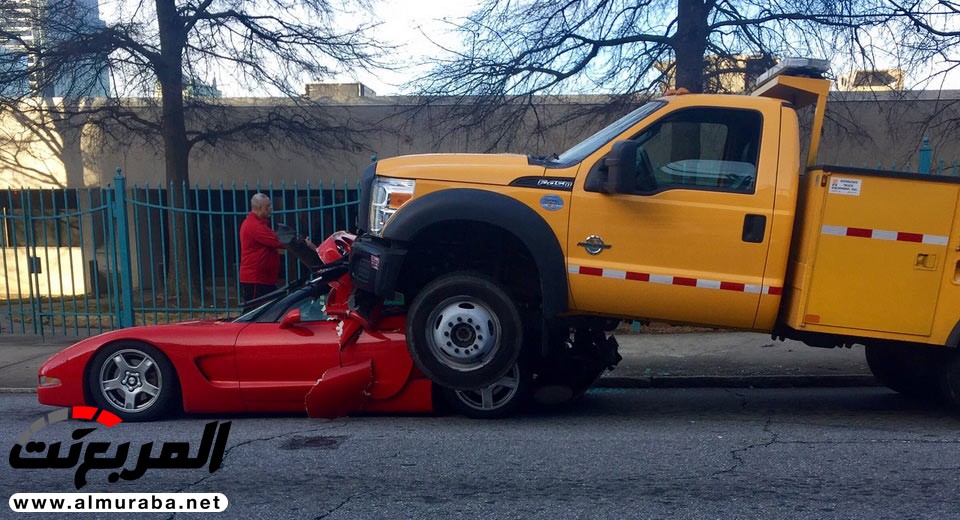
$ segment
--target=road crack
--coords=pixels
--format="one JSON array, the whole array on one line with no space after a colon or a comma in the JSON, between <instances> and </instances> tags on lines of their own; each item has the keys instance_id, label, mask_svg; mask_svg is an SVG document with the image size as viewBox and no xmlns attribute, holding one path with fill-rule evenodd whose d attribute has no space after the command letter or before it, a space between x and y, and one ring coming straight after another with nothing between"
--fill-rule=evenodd
<instances>
[{"instance_id":1,"label":"road crack","mask_svg":"<svg viewBox=\"0 0 960 520\"><path fill-rule=\"evenodd\" d=\"M775 444L779 443L779 436L772 428L772 419L768 419L765 423L762 432L770 437L766 442L760 442L732 450L729 453L734 462L731 467L712 473L711 477L729 474L736 472L740 467L744 465L744 454L752 450L766 448Z\"/></svg>"},{"instance_id":2,"label":"road crack","mask_svg":"<svg viewBox=\"0 0 960 520\"><path fill-rule=\"evenodd\" d=\"M345 506L351 501L356 498L360 496L359 492L358 494L351 495L349 496L339 504L332 509L314 518L314 520L320 520L328 517L336 512Z\"/></svg>"}]
</instances>

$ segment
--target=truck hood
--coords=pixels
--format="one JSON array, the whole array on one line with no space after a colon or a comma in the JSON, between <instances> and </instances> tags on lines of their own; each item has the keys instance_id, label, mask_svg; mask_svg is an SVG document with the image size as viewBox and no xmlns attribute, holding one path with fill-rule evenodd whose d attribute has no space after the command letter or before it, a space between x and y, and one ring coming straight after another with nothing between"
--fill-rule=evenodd
<instances>
[{"instance_id":1,"label":"truck hood","mask_svg":"<svg viewBox=\"0 0 960 520\"><path fill-rule=\"evenodd\" d=\"M404 156L380 160L377 164L377 174L390 177L430 180L439 180L470 183L505 185L518 178L529 176L542 176L546 169L542 166L529 164L527 156L515 154L425 154Z\"/></svg>"}]
</instances>

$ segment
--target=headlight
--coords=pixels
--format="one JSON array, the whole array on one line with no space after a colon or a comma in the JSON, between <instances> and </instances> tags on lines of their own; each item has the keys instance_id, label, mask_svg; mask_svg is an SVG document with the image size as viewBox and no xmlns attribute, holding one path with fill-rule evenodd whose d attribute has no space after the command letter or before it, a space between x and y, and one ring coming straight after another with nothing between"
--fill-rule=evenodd
<instances>
[{"instance_id":1,"label":"headlight","mask_svg":"<svg viewBox=\"0 0 960 520\"><path fill-rule=\"evenodd\" d=\"M61 381L60 379L44 375L39 375L39 386L43 387L60 385Z\"/></svg>"},{"instance_id":2,"label":"headlight","mask_svg":"<svg viewBox=\"0 0 960 520\"><path fill-rule=\"evenodd\" d=\"M415 180L385 178L377 176L372 187L373 195L371 199L369 231L376 236L380 236L384 226L399 208L413 197L415 186Z\"/></svg>"}]
</instances>

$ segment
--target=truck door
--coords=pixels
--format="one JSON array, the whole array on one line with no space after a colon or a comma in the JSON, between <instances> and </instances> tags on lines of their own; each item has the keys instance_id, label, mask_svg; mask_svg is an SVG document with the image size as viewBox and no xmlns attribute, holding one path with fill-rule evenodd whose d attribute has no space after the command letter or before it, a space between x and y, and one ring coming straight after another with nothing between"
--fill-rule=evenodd
<instances>
[{"instance_id":1,"label":"truck door","mask_svg":"<svg viewBox=\"0 0 960 520\"><path fill-rule=\"evenodd\" d=\"M606 194L590 190L589 176L601 175L597 166L608 146L580 166L591 173L580 176L572 198L568 242L568 269L573 306L579 311L680 322L752 328L762 294L779 294L783 288L763 286L774 204L779 141L779 111L742 108L692 107L675 109L626 138L641 142L637 166L649 168L654 182L639 182L634 193Z\"/></svg>"}]
</instances>

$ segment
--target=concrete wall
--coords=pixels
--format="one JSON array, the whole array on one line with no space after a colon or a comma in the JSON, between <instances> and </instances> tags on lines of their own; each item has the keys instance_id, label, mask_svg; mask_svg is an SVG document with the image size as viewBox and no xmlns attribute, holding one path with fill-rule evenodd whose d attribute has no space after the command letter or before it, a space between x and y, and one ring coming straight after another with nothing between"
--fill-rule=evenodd
<instances>
[{"instance_id":1,"label":"concrete wall","mask_svg":"<svg viewBox=\"0 0 960 520\"><path fill-rule=\"evenodd\" d=\"M399 155L435 152L518 152L539 155L563 151L615 118L615 114L577 116L575 112L591 106L592 98L580 97L571 102L544 100L522 120L503 121L492 118L475 128L461 128L449 107L438 105L416 111L410 98L360 98L348 103L332 103L322 108L325 116L356 131L354 143L314 146L268 138L199 146L190 155L191 184L225 186L274 182L305 183L356 182L373 155L383 158ZM164 180L163 156L154 143L140 138L117 139L129 136L128 132L105 133L91 124L74 130L59 122L35 118L24 122L9 115L0 118L0 188L102 186L110 183L118 166L123 169L130 185L157 185ZM916 162L916 153L922 136L929 136L939 159L960 159L960 92L836 93L831 96L821 152L821 162L863 164ZM269 100L225 100L233 111L261 110Z\"/></svg>"}]
</instances>

